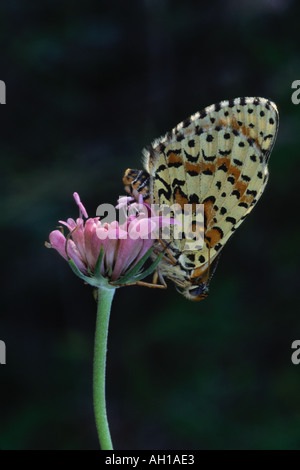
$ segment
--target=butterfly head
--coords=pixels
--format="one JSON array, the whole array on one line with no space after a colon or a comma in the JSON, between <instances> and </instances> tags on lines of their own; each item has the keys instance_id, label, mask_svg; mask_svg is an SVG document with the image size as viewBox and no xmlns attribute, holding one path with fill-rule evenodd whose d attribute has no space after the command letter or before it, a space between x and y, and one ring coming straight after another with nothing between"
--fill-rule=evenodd
<instances>
[{"instance_id":1,"label":"butterfly head","mask_svg":"<svg viewBox=\"0 0 300 470\"><path fill-rule=\"evenodd\" d=\"M205 299L208 295L209 290L208 288L208 284L204 282L202 282L198 285L194 285L180 289L180 293L190 300L195 301L199 301Z\"/></svg>"}]
</instances>

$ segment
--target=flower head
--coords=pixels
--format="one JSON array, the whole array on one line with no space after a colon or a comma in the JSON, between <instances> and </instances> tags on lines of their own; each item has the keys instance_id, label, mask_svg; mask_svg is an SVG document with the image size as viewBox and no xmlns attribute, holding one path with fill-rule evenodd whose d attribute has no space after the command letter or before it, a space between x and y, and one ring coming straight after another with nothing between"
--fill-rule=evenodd
<instances>
[{"instance_id":1,"label":"flower head","mask_svg":"<svg viewBox=\"0 0 300 470\"><path fill-rule=\"evenodd\" d=\"M128 216L125 222L120 225L117 220L110 223L102 223L99 217L89 218L86 210L82 203L78 194L74 193L73 197L79 208L79 217L75 220L70 218L66 221L58 221L64 226L68 228L69 233L66 237L61 230L55 230L50 233L48 246L57 250L61 256L67 260L74 272L88 283L96 287L105 286L116 287L130 283L136 282L145 277L154 271L164 253L160 254L149 268L141 272L145 262L153 252L154 244L158 236L159 228L175 221L154 214L149 206L144 203L142 197L137 204L130 198L120 198L117 207L121 209L126 207L128 211Z\"/></svg>"}]
</instances>

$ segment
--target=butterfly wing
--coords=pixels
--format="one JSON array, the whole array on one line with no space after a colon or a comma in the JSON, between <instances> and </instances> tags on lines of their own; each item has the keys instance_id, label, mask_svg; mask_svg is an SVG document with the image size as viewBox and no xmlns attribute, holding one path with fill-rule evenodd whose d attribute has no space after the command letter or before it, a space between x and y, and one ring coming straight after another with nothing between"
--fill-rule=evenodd
<instances>
[{"instance_id":1,"label":"butterfly wing","mask_svg":"<svg viewBox=\"0 0 300 470\"><path fill-rule=\"evenodd\" d=\"M185 249L184 240L172 240L172 249L180 254L179 261L182 267L189 270L194 278L201 276L211 262L217 255L233 233L251 211L262 194L268 179L267 162L276 138L278 127L278 112L275 104L263 98L237 98L233 100L224 101L208 107L179 124L162 138L155 141L149 150L145 151L145 166L150 176L150 192L152 203L169 205L178 204L183 208L185 204L204 204L205 222L205 244L202 250L194 252Z\"/></svg>"}]
</instances>

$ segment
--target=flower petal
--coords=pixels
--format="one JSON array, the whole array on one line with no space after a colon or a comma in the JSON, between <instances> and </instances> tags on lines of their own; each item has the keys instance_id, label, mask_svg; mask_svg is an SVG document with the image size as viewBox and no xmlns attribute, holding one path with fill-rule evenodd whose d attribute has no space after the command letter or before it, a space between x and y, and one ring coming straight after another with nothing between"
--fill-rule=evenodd
<instances>
[{"instance_id":1,"label":"flower petal","mask_svg":"<svg viewBox=\"0 0 300 470\"><path fill-rule=\"evenodd\" d=\"M134 240L127 238L128 239L123 239L119 241L119 245L115 263L111 278L114 281L118 279L122 274L126 272L127 269L133 265L138 257L141 250L143 246L143 241L140 239Z\"/></svg>"},{"instance_id":2,"label":"flower petal","mask_svg":"<svg viewBox=\"0 0 300 470\"><path fill-rule=\"evenodd\" d=\"M74 198L76 203L77 204L82 215L86 218L88 218L88 216L87 212L85 208L81 202L79 195L77 192L74 192L73 195Z\"/></svg>"},{"instance_id":3,"label":"flower petal","mask_svg":"<svg viewBox=\"0 0 300 470\"><path fill-rule=\"evenodd\" d=\"M85 255L88 265L91 271L93 271L99 256L101 245L102 243L97 234L97 227L98 225L96 220L90 218L90 219L86 220L85 224L84 233Z\"/></svg>"},{"instance_id":4,"label":"flower petal","mask_svg":"<svg viewBox=\"0 0 300 470\"><path fill-rule=\"evenodd\" d=\"M80 254L76 247L75 243L71 240L66 241L66 237L58 230L52 231L49 236L49 239L52 247L57 250L60 255L66 260L68 260L68 256L73 260L77 267L82 273L86 274L87 270L85 265L81 258ZM66 242L67 244L67 254L66 251Z\"/></svg>"},{"instance_id":5,"label":"flower petal","mask_svg":"<svg viewBox=\"0 0 300 470\"><path fill-rule=\"evenodd\" d=\"M68 259L66 252L66 238L59 230L55 230L50 233L49 237L50 243L52 247L53 248L58 251L58 252L65 260L69 260Z\"/></svg>"}]
</instances>

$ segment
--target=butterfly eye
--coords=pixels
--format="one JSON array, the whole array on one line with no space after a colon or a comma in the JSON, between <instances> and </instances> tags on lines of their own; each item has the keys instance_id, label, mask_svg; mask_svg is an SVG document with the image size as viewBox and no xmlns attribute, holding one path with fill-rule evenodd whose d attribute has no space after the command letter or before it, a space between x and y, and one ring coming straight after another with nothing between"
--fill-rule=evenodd
<instances>
[{"instance_id":1,"label":"butterfly eye","mask_svg":"<svg viewBox=\"0 0 300 470\"><path fill-rule=\"evenodd\" d=\"M208 290L207 286L203 283L199 285L199 286L191 288L189 291L189 296L190 294L191 298L196 298L200 299L205 298L208 296Z\"/></svg>"}]
</instances>

